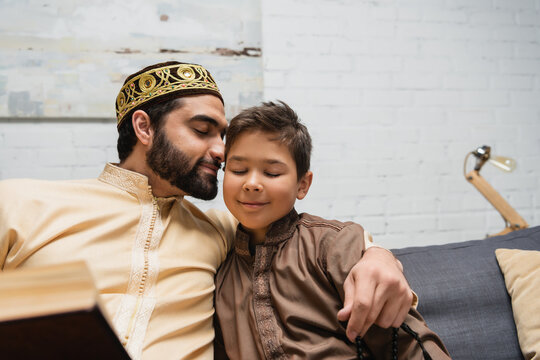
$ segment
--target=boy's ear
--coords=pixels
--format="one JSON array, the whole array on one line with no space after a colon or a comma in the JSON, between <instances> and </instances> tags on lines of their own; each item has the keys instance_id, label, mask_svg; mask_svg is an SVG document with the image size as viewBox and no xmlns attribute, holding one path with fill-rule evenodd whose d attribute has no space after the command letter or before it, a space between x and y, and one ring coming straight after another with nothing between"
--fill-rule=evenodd
<instances>
[{"instance_id":1,"label":"boy's ear","mask_svg":"<svg viewBox=\"0 0 540 360\"><path fill-rule=\"evenodd\" d=\"M142 110L138 110L133 113L132 118L132 123L135 134L139 140L142 144L147 146L151 146L154 133L148 114Z\"/></svg>"},{"instance_id":2,"label":"boy's ear","mask_svg":"<svg viewBox=\"0 0 540 360\"><path fill-rule=\"evenodd\" d=\"M302 200L307 194L311 185L313 177L313 172L309 171L299 180L298 185L298 191L297 198L298 200Z\"/></svg>"}]
</instances>

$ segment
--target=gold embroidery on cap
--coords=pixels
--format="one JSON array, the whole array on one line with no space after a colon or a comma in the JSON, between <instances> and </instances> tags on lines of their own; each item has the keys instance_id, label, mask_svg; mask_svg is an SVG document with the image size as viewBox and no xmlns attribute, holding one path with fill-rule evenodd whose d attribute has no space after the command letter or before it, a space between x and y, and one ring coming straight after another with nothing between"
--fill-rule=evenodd
<instances>
[{"instance_id":1,"label":"gold embroidery on cap","mask_svg":"<svg viewBox=\"0 0 540 360\"><path fill-rule=\"evenodd\" d=\"M207 70L200 65L190 64L175 64L168 66L152 69L130 79L121 89L117 97L116 102L117 125L119 126L126 114L136 107L152 99L174 92L181 92L185 90L200 89L205 89L215 92L219 96L219 90L214 80Z\"/></svg>"}]
</instances>

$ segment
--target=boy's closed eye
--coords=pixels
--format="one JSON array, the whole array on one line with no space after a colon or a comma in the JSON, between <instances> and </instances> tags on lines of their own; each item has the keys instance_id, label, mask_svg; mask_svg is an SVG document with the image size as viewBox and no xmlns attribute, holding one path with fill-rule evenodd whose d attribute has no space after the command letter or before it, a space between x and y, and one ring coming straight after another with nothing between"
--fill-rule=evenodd
<instances>
[{"instance_id":1,"label":"boy's closed eye","mask_svg":"<svg viewBox=\"0 0 540 360\"><path fill-rule=\"evenodd\" d=\"M224 169L223 167L224 172L228 172L233 174L236 175L241 175L247 173L248 169L244 166L242 166L238 163L233 161L232 163L227 161L224 165Z\"/></svg>"},{"instance_id":2,"label":"boy's closed eye","mask_svg":"<svg viewBox=\"0 0 540 360\"><path fill-rule=\"evenodd\" d=\"M225 166L225 171L228 171L236 175L243 175L247 173L249 169L244 168L240 168L229 166ZM273 171L265 171L263 172L265 176L273 178L278 177L283 174L279 173L281 172Z\"/></svg>"}]
</instances>

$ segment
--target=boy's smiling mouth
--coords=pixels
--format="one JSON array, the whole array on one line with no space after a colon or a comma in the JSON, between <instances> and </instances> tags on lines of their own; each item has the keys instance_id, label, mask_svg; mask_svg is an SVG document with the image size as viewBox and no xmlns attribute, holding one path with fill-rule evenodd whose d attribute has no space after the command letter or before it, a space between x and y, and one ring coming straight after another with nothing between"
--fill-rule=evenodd
<instances>
[{"instance_id":1,"label":"boy's smiling mouth","mask_svg":"<svg viewBox=\"0 0 540 360\"><path fill-rule=\"evenodd\" d=\"M239 201L241 200L237 201L243 206L250 209L257 209L262 207L265 205L269 204L269 202L265 202L249 201Z\"/></svg>"}]
</instances>

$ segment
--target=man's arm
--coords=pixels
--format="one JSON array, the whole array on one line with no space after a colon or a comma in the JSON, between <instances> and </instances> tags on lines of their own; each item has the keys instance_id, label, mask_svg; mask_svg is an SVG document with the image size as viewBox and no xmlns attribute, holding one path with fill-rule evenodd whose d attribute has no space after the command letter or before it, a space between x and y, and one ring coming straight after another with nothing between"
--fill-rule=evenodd
<instances>
[{"instance_id":1,"label":"man's arm","mask_svg":"<svg viewBox=\"0 0 540 360\"><path fill-rule=\"evenodd\" d=\"M12 191L8 191L9 188L6 185L6 181L0 181L0 198L2 201L0 204L0 271L3 270L9 249L12 245L13 239L10 238L14 236L9 226L9 222L8 215L10 212L7 207L8 204L12 206L9 195L11 195ZM13 209L10 210L14 211Z\"/></svg>"},{"instance_id":2,"label":"man's arm","mask_svg":"<svg viewBox=\"0 0 540 360\"><path fill-rule=\"evenodd\" d=\"M338 319L343 322L348 320L347 337L353 342L358 335L363 336L374 323L382 328L399 327L406 317L415 297L403 274L401 264L390 251L372 244L369 234L364 234L366 249L363 256L351 270L344 283L344 307L338 313Z\"/></svg>"},{"instance_id":3,"label":"man's arm","mask_svg":"<svg viewBox=\"0 0 540 360\"><path fill-rule=\"evenodd\" d=\"M227 249L226 254L232 248L238 223L238 220L228 211L222 211L215 209L209 209L205 214L212 220L214 224L217 228L223 235L226 240Z\"/></svg>"}]
</instances>

